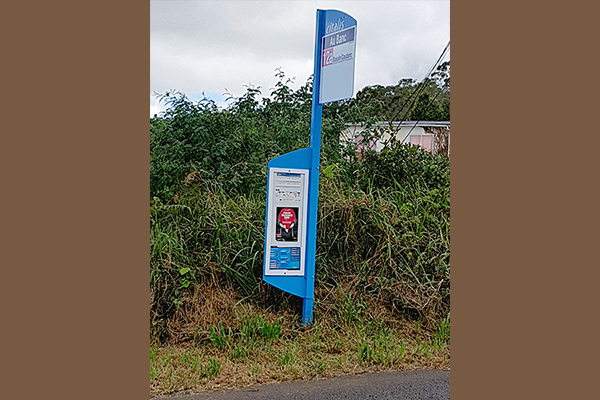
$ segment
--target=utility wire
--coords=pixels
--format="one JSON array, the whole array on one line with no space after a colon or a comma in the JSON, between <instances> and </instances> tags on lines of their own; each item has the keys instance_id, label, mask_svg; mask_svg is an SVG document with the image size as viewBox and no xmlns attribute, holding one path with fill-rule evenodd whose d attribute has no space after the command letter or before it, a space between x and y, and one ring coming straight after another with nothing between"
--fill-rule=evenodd
<instances>
[{"instance_id":1,"label":"utility wire","mask_svg":"<svg viewBox=\"0 0 600 400\"><path fill-rule=\"evenodd\" d=\"M435 100L439 95L439 94L443 92L444 90L448 85L448 83L445 83L443 87L440 89L438 91L434 97L429 102L427 106L430 107L428 106L432 105ZM421 120L417 120L405 137L403 139L401 142L402 144L410 134ZM400 126L401 125L399 125L398 130Z\"/></svg>"},{"instance_id":2,"label":"utility wire","mask_svg":"<svg viewBox=\"0 0 600 400\"><path fill-rule=\"evenodd\" d=\"M414 104L418 97L424 89L426 80L430 77L433 72L439 65L441 61L445 56L450 46L450 42L449 40L446 46L439 57L433 65L428 72L425 77L413 92L407 100L396 114L390 121L390 123L393 122L404 109L406 105L410 102L410 104L408 108L404 114L398 126L395 131L396 133L400 128L400 124L403 122L411 108Z\"/></svg>"},{"instance_id":3,"label":"utility wire","mask_svg":"<svg viewBox=\"0 0 600 400\"><path fill-rule=\"evenodd\" d=\"M426 82L433 72L439 65L441 61L445 56L450 45L450 40L446 46L442 53L436 62L435 62L417 88L411 95L391 121L393 122L400 113L409 102L411 102L400 122L404 121L405 118L423 90L424 90ZM399 129L397 127L396 131Z\"/></svg>"}]
</instances>

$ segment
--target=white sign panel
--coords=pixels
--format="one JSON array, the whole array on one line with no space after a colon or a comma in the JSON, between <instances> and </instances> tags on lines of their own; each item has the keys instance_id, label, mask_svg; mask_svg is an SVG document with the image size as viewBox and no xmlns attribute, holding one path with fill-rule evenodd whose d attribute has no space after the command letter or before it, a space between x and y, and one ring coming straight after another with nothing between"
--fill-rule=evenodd
<instances>
[{"instance_id":1,"label":"white sign panel","mask_svg":"<svg viewBox=\"0 0 600 400\"><path fill-rule=\"evenodd\" d=\"M326 30L321 42L320 83L319 103L321 104L351 98L354 93L354 79L356 44L356 22L351 16L332 10L326 12ZM328 20L332 17L336 18L334 21Z\"/></svg>"},{"instance_id":2,"label":"white sign panel","mask_svg":"<svg viewBox=\"0 0 600 400\"><path fill-rule=\"evenodd\" d=\"M266 242L267 242L266 251L265 275L303 276L305 267L306 222L307 218L308 180L309 170L301 169L269 168L269 181Z\"/></svg>"}]
</instances>

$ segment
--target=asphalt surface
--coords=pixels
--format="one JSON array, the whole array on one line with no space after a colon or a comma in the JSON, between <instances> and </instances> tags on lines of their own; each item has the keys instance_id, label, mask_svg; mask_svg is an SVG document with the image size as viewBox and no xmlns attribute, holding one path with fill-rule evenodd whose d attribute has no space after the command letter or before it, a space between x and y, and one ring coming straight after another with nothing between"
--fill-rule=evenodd
<instances>
[{"instance_id":1,"label":"asphalt surface","mask_svg":"<svg viewBox=\"0 0 600 400\"><path fill-rule=\"evenodd\" d=\"M227 399L234 400L332 400L336 399L353 400L379 399L388 400L426 400L450 399L450 371L425 370L427 371L387 372L338 377L315 381L299 381L259 386L251 388L212 392L206 392L194 395L155 398L152 400L223 400Z\"/></svg>"}]
</instances>

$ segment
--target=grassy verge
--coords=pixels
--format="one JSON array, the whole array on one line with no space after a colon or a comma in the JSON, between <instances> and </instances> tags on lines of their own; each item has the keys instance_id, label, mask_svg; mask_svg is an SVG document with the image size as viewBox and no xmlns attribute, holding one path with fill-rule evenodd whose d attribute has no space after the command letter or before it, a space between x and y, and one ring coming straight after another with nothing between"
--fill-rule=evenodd
<instances>
[{"instance_id":1,"label":"grassy verge","mask_svg":"<svg viewBox=\"0 0 600 400\"><path fill-rule=\"evenodd\" d=\"M325 308L322 301L315 310L315 323L309 327L302 326L295 315L274 313L267 310L259 310L247 305L238 304L225 319L231 319L228 327L220 323L215 326L199 327L190 341L171 345L153 345L150 350L150 382L152 396L241 387L295 380L303 380L376 371L432 368L446 370L450 368L449 320L444 320L435 328L424 328L422 320L410 321L386 320L385 312L378 315L372 315L347 309L347 318L340 326L340 321L332 321L322 314Z\"/></svg>"}]
</instances>

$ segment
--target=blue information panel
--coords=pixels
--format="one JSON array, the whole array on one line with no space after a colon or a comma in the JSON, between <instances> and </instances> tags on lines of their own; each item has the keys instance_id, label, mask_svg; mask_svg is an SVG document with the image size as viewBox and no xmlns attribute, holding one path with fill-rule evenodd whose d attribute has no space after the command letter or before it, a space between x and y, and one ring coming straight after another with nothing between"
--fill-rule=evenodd
<instances>
[{"instance_id":1,"label":"blue information panel","mask_svg":"<svg viewBox=\"0 0 600 400\"><path fill-rule=\"evenodd\" d=\"M297 270L301 269L300 268L300 247L278 247L272 246L270 252L270 270L276 269Z\"/></svg>"}]
</instances>

